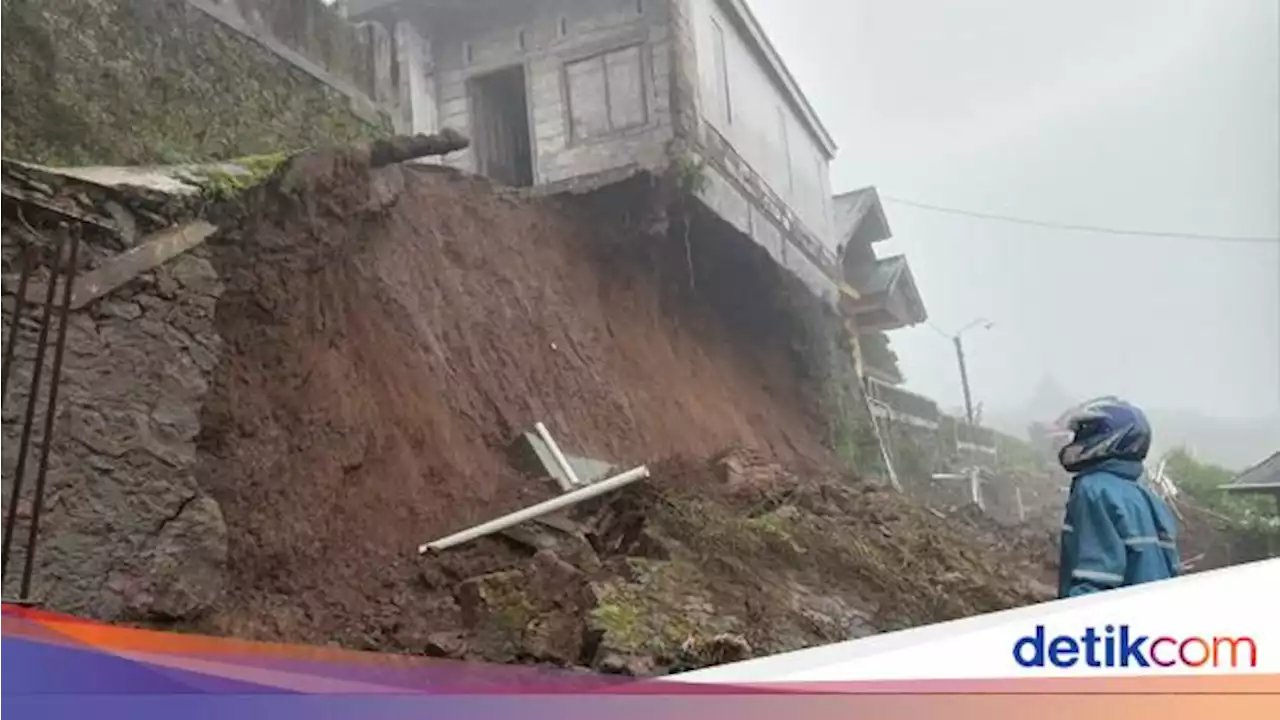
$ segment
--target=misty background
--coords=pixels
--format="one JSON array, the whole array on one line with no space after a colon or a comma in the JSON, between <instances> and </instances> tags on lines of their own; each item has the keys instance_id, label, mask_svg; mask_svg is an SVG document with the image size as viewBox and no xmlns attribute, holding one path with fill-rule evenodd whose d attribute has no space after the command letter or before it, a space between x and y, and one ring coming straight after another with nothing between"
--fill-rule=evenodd
<instances>
[{"instance_id":1,"label":"misty background","mask_svg":"<svg viewBox=\"0 0 1280 720\"><path fill-rule=\"evenodd\" d=\"M1252 243L1105 235L1019 225L923 210L891 199L1036 220L1163 232L1280 238L1280 3L1275 0L1073 0L753 0L749 3L841 148L833 165L833 191L877 185L895 236L878 253L907 253L934 326L951 334L979 317L996 324L963 334L973 392L987 424L1023 437L1031 420L1048 421L1072 402L1103 394L1120 394L1150 412L1160 448L1185 443L1206 459L1241 469L1280 447L1280 242ZM956 409L963 400L953 347L937 330L923 325L890 333L909 387Z\"/></svg>"}]
</instances>

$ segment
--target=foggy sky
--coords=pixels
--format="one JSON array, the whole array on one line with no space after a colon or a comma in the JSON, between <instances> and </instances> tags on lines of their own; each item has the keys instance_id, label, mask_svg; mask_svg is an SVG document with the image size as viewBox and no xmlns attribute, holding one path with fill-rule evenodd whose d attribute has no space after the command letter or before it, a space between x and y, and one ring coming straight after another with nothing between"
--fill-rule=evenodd
<instances>
[{"instance_id":1,"label":"foggy sky","mask_svg":"<svg viewBox=\"0 0 1280 720\"><path fill-rule=\"evenodd\" d=\"M1051 221L1162 231L1277 237L1280 229L1280 1L1263 0L750 0L751 6L841 148L831 170L835 192L875 184L881 195L964 209ZM1022 404L1046 373L1079 395L1119 394L1150 407L1188 410L1219 417L1253 417L1280 413L1280 245L1251 245L1084 234L937 214L885 201L894 239L878 248L879 254L907 253L934 325L951 332L982 316L997 326L964 334L975 398L993 410ZM926 326L891 333L910 387L950 407L962 402L951 343Z\"/></svg>"}]
</instances>

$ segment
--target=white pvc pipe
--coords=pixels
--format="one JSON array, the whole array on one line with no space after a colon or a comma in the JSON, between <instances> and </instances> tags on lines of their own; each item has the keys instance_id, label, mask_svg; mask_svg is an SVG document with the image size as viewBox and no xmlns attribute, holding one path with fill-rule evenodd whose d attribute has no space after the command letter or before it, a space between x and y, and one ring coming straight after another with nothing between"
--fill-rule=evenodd
<instances>
[{"instance_id":1,"label":"white pvc pipe","mask_svg":"<svg viewBox=\"0 0 1280 720\"><path fill-rule=\"evenodd\" d=\"M985 511L985 505L981 494L980 487L979 472L977 468L971 469L970 479L970 483L973 502L981 509Z\"/></svg>"},{"instance_id":2,"label":"white pvc pipe","mask_svg":"<svg viewBox=\"0 0 1280 720\"><path fill-rule=\"evenodd\" d=\"M562 490L567 492L578 488L580 484L576 474L556 443L543 423L539 421L534 424L535 430L551 452L554 460L564 474L564 480L557 478Z\"/></svg>"},{"instance_id":3,"label":"white pvc pipe","mask_svg":"<svg viewBox=\"0 0 1280 720\"><path fill-rule=\"evenodd\" d=\"M612 477L543 502L432 542L421 545L418 549L419 554L440 551L502 530L576 504L622 487L642 478L649 478L649 469L645 466L640 466Z\"/></svg>"}]
</instances>

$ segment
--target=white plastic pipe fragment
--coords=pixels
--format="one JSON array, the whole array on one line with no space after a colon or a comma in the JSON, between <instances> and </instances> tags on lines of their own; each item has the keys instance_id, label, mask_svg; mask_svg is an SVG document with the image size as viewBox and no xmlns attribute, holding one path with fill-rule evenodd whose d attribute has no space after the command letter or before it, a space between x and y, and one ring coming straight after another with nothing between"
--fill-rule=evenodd
<instances>
[{"instance_id":1,"label":"white plastic pipe fragment","mask_svg":"<svg viewBox=\"0 0 1280 720\"><path fill-rule=\"evenodd\" d=\"M581 486L573 469L543 423L539 421L534 426L536 432L546 445L551 453L556 463L564 474L566 482L560 482L562 489L567 492Z\"/></svg>"},{"instance_id":2,"label":"white plastic pipe fragment","mask_svg":"<svg viewBox=\"0 0 1280 720\"><path fill-rule=\"evenodd\" d=\"M986 510L980 487L980 476L978 468L970 468L970 485L972 497L972 501L977 505L979 509Z\"/></svg>"},{"instance_id":3,"label":"white plastic pipe fragment","mask_svg":"<svg viewBox=\"0 0 1280 720\"><path fill-rule=\"evenodd\" d=\"M512 513L430 543L422 544L418 549L419 554L441 551L479 538L576 504L620 488L650 475L648 466L640 466L625 472L527 508Z\"/></svg>"}]
</instances>

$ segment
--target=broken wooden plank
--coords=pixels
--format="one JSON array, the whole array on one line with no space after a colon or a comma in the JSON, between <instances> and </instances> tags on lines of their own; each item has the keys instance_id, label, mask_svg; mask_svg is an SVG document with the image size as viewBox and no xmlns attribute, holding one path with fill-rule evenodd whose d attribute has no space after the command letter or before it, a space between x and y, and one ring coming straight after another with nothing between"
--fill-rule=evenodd
<instances>
[{"instance_id":1,"label":"broken wooden plank","mask_svg":"<svg viewBox=\"0 0 1280 720\"><path fill-rule=\"evenodd\" d=\"M198 220L185 224L163 229L148 236L138 245L105 261L102 265L78 278L72 294L71 309L80 309L129 282L139 276L198 246L217 231L217 227L203 220ZM28 289L27 300L35 305L44 305L44 290L42 286Z\"/></svg>"},{"instance_id":2,"label":"broken wooden plank","mask_svg":"<svg viewBox=\"0 0 1280 720\"><path fill-rule=\"evenodd\" d=\"M846 282L841 281L837 283L837 286L841 295L853 301L862 301L862 295L855 289Z\"/></svg>"},{"instance_id":3,"label":"broken wooden plank","mask_svg":"<svg viewBox=\"0 0 1280 720\"><path fill-rule=\"evenodd\" d=\"M55 203L50 199L35 193L11 187L5 187L1 190L4 196L21 203L25 203L62 216L70 220L92 225L119 235L120 229L108 218L91 214Z\"/></svg>"},{"instance_id":4,"label":"broken wooden plank","mask_svg":"<svg viewBox=\"0 0 1280 720\"><path fill-rule=\"evenodd\" d=\"M425 157L441 156L467 148L471 141L453 128L445 127L439 133L431 134L402 135L373 141L370 146L370 165L375 168Z\"/></svg>"}]
</instances>

